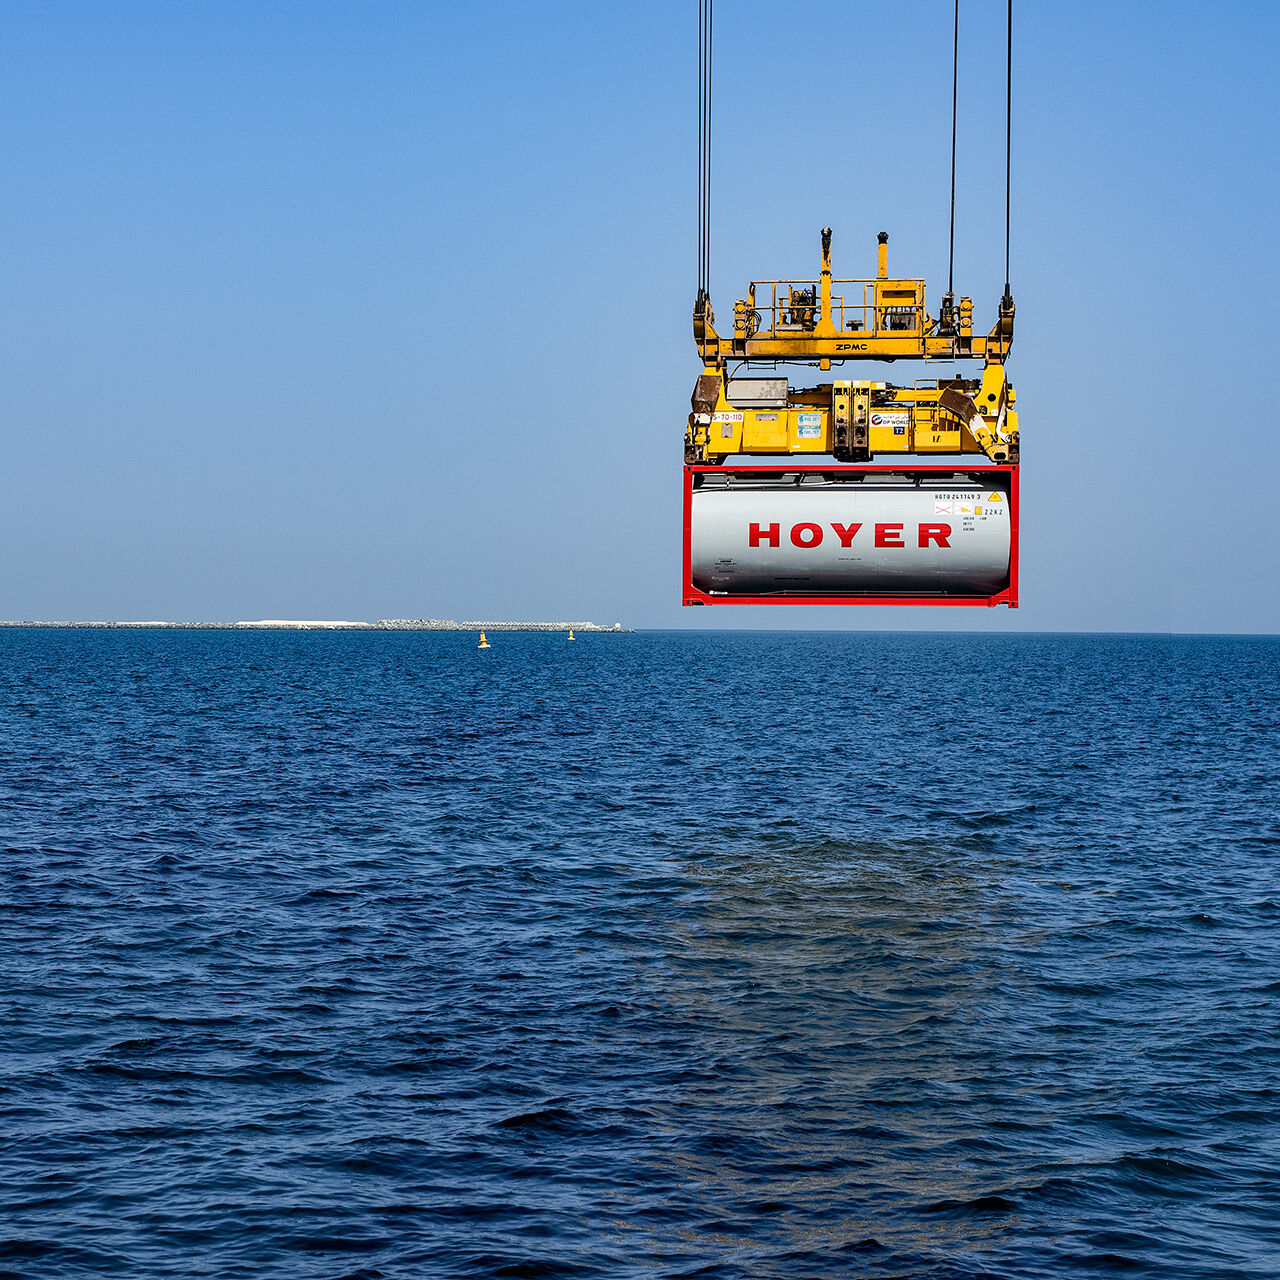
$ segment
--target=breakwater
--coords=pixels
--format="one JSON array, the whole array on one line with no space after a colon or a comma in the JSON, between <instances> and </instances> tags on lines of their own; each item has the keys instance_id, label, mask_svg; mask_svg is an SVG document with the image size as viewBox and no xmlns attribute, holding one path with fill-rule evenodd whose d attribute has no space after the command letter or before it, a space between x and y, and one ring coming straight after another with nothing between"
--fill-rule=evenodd
<instances>
[{"instance_id":1,"label":"breakwater","mask_svg":"<svg viewBox=\"0 0 1280 1280\"><path fill-rule=\"evenodd\" d=\"M334 630L464 632L565 632L631 634L632 629L622 627L621 623L603 625L585 621L534 622L526 621L460 621L436 619L387 619L376 621L263 619L259 620L231 622L115 621L0 621L1 628L226 630Z\"/></svg>"}]
</instances>

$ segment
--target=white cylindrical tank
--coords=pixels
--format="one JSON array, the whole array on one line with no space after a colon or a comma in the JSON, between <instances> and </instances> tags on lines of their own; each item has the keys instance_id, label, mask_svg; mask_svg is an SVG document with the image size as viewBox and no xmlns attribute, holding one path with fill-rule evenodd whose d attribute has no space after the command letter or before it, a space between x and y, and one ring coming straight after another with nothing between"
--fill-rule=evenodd
<instances>
[{"instance_id":1,"label":"white cylindrical tank","mask_svg":"<svg viewBox=\"0 0 1280 1280\"><path fill-rule=\"evenodd\" d=\"M1004 478L983 489L966 477L927 483L820 480L808 477L801 484L715 478L692 493L690 540L693 585L706 593L732 595L787 594L807 595L882 594L990 595L1009 586L1011 531L1009 492Z\"/></svg>"}]
</instances>

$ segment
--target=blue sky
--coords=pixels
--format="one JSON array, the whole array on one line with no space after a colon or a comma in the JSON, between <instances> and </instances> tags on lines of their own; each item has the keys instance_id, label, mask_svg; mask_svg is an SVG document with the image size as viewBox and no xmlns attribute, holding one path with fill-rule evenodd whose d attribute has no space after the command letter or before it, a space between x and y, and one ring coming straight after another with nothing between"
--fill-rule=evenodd
<instances>
[{"instance_id":1,"label":"blue sky","mask_svg":"<svg viewBox=\"0 0 1280 1280\"><path fill-rule=\"evenodd\" d=\"M1273 3L1016 4L1013 279L1020 326L1011 363L1023 429L1023 606L1019 611L679 608L680 440L697 363L688 325L695 280L696 4L176 3L54 3L0 4L2 413L0 615L13 618L576 617L641 626L902 626L1109 630L1280 631L1273 319L1280 282L1275 245L1278 9ZM717 22L712 294L723 315L750 277L813 273L819 227L833 226L837 274L870 274L877 230L889 230L892 268L945 288L950 87L951 2L804 5L720 0ZM963 0L957 286L989 322L1003 284L1003 3Z\"/></svg>"}]
</instances>

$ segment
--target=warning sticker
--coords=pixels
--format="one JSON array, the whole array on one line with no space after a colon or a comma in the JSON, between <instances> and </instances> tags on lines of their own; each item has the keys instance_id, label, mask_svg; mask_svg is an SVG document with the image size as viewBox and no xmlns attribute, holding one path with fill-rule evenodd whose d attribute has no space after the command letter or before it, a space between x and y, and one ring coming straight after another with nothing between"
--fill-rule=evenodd
<instances>
[{"instance_id":1,"label":"warning sticker","mask_svg":"<svg viewBox=\"0 0 1280 1280\"><path fill-rule=\"evenodd\" d=\"M935 515L949 515L954 514L952 504L948 503L935 503Z\"/></svg>"},{"instance_id":2,"label":"warning sticker","mask_svg":"<svg viewBox=\"0 0 1280 1280\"><path fill-rule=\"evenodd\" d=\"M721 423L720 432L721 439L730 439L734 438L735 432L735 428L733 424L729 423Z\"/></svg>"},{"instance_id":3,"label":"warning sticker","mask_svg":"<svg viewBox=\"0 0 1280 1280\"><path fill-rule=\"evenodd\" d=\"M1002 502L1004 497L998 492L993 492L987 500L990 502Z\"/></svg>"}]
</instances>

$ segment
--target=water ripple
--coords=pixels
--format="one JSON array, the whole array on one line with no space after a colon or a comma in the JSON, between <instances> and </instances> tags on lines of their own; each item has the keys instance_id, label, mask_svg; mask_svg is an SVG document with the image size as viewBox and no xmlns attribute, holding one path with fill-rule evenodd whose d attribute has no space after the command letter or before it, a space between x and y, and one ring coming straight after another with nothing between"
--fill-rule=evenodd
<instances>
[{"instance_id":1,"label":"water ripple","mask_svg":"<svg viewBox=\"0 0 1280 1280\"><path fill-rule=\"evenodd\" d=\"M471 1276L1027 1278L1123 1273L1177 1278L1274 1277L1280 1255L1278 941L1280 642L1270 639L861 635L504 635L483 655L465 635L0 632L0 1002L9 1032L0 1047L1 1278L130 1275L376 1280Z\"/></svg>"}]
</instances>

